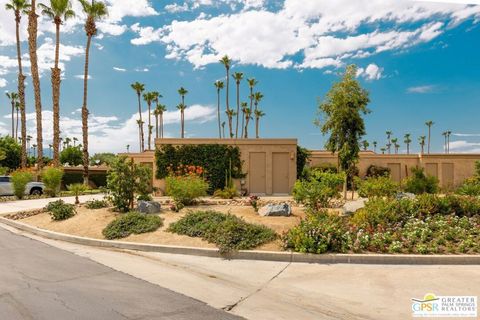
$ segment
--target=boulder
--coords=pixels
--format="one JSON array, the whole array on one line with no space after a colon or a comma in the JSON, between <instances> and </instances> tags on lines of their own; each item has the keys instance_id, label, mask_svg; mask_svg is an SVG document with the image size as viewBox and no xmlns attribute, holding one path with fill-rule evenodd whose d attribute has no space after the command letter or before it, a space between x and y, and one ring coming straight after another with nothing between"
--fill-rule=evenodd
<instances>
[{"instance_id":1,"label":"boulder","mask_svg":"<svg viewBox=\"0 0 480 320\"><path fill-rule=\"evenodd\" d=\"M365 207L365 203L369 200L366 198L360 198L356 200L348 202L343 205L342 210L344 214L352 214L359 210L360 209Z\"/></svg>"},{"instance_id":2,"label":"boulder","mask_svg":"<svg viewBox=\"0 0 480 320\"><path fill-rule=\"evenodd\" d=\"M290 205L286 203L282 203L280 204L269 204L259 209L258 213L262 216L290 216L292 211Z\"/></svg>"},{"instance_id":3,"label":"boulder","mask_svg":"<svg viewBox=\"0 0 480 320\"><path fill-rule=\"evenodd\" d=\"M161 209L161 204L157 202L153 201L139 201L137 205L137 211L141 213L147 214L151 214L160 213Z\"/></svg>"},{"instance_id":4,"label":"boulder","mask_svg":"<svg viewBox=\"0 0 480 320\"><path fill-rule=\"evenodd\" d=\"M412 193L398 192L395 197L397 200L406 199L412 200L415 199L415 194Z\"/></svg>"}]
</instances>

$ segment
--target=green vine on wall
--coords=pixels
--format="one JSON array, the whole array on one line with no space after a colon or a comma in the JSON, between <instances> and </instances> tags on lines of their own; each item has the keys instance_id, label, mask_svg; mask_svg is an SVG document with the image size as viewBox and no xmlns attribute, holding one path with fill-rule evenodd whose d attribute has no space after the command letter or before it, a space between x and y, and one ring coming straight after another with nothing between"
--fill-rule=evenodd
<instances>
[{"instance_id":1,"label":"green vine on wall","mask_svg":"<svg viewBox=\"0 0 480 320\"><path fill-rule=\"evenodd\" d=\"M232 178L236 179L246 177L242 172L242 162L240 158L241 153L238 147L216 144L209 145L187 145L175 147L171 145L164 145L157 149L155 154L157 168L156 175L156 179L163 179L169 175L168 167L172 166L173 170L177 170L179 165L191 165L200 166L205 169L205 177L209 184L209 193L213 193L216 189L223 189L225 186L227 173L231 170Z\"/></svg>"}]
</instances>

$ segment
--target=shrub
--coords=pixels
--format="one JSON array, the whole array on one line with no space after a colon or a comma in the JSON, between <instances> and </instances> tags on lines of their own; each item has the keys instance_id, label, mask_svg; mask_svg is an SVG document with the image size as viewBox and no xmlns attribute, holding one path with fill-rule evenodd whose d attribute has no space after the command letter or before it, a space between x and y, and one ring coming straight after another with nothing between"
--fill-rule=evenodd
<instances>
[{"instance_id":1,"label":"shrub","mask_svg":"<svg viewBox=\"0 0 480 320\"><path fill-rule=\"evenodd\" d=\"M21 159L21 145L13 138L9 136L2 136L0 139L0 154L4 155L0 160L0 167L4 167L10 170L15 170L20 167Z\"/></svg>"},{"instance_id":2,"label":"shrub","mask_svg":"<svg viewBox=\"0 0 480 320\"><path fill-rule=\"evenodd\" d=\"M480 179L476 177L472 177L474 178L467 179L456 191L456 193L460 195L475 196L480 196Z\"/></svg>"},{"instance_id":3,"label":"shrub","mask_svg":"<svg viewBox=\"0 0 480 320\"><path fill-rule=\"evenodd\" d=\"M72 192L75 197L75 204L79 204L79 195L86 191L87 189L87 187L83 184L79 183L77 184L69 185L68 184L67 189Z\"/></svg>"},{"instance_id":4,"label":"shrub","mask_svg":"<svg viewBox=\"0 0 480 320\"><path fill-rule=\"evenodd\" d=\"M226 178L229 168L231 168L231 176L235 179L241 178L245 176L242 172L242 162L240 158L240 151L238 147L216 144L211 145L187 145L175 147L171 145L164 145L156 151L156 161L157 167L156 178L163 179L170 175L171 170L176 171L181 165L186 166L192 165L204 168L204 177L209 185L208 193L212 195L215 190L222 189L226 186Z\"/></svg>"},{"instance_id":5,"label":"shrub","mask_svg":"<svg viewBox=\"0 0 480 320\"><path fill-rule=\"evenodd\" d=\"M297 146L297 154L296 152L297 158L296 162L297 166L297 179L301 179L305 178L304 174L306 173L306 165L311 155L311 153L308 149Z\"/></svg>"},{"instance_id":6,"label":"shrub","mask_svg":"<svg viewBox=\"0 0 480 320\"><path fill-rule=\"evenodd\" d=\"M42 176L42 181L45 185L47 194L53 197L54 197L60 192L60 188L62 179L64 173L62 168L48 167L50 168L46 168L42 171L41 178Z\"/></svg>"},{"instance_id":7,"label":"shrub","mask_svg":"<svg viewBox=\"0 0 480 320\"><path fill-rule=\"evenodd\" d=\"M110 240L123 238L127 237L132 234L139 234L151 232L155 231L163 225L163 221L160 217L153 215L147 215L132 211L118 217L113 221L108 224L103 230L102 233L106 239Z\"/></svg>"},{"instance_id":8,"label":"shrub","mask_svg":"<svg viewBox=\"0 0 480 320\"><path fill-rule=\"evenodd\" d=\"M308 253L314 253L319 254L327 252L346 252L349 250L350 236L348 232L344 218L336 215L332 215L325 211L319 211L319 212L311 214L301 221L299 225L289 230L283 238L285 249L292 249L297 252Z\"/></svg>"},{"instance_id":9,"label":"shrub","mask_svg":"<svg viewBox=\"0 0 480 320\"><path fill-rule=\"evenodd\" d=\"M237 197L238 197L238 192L235 186L231 186L233 187L226 187L222 190L219 190L221 189L215 191L213 196L218 198L225 199L233 199Z\"/></svg>"},{"instance_id":10,"label":"shrub","mask_svg":"<svg viewBox=\"0 0 480 320\"><path fill-rule=\"evenodd\" d=\"M201 177L194 175L187 175L183 176L168 176L166 179L166 194L172 197L175 203L185 205L189 205L193 204L196 199L207 194L208 184Z\"/></svg>"},{"instance_id":11,"label":"shrub","mask_svg":"<svg viewBox=\"0 0 480 320\"><path fill-rule=\"evenodd\" d=\"M117 157L112 164L107 179L108 198L115 208L121 212L127 212L131 207L133 210L135 194L139 194L142 198L148 196L148 191L151 187L151 181L152 173L149 167L138 165L133 163L133 160L127 161L127 157Z\"/></svg>"},{"instance_id":12,"label":"shrub","mask_svg":"<svg viewBox=\"0 0 480 320\"><path fill-rule=\"evenodd\" d=\"M426 193L433 194L439 192L439 182L436 177L430 176L425 175L423 168L412 168L412 176L406 179L404 184L406 184L404 188L406 192L417 194L421 194Z\"/></svg>"},{"instance_id":13,"label":"shrub","mask_svg":"<svg viewBox=\"0 0 480 320\"><path fill-rule=\"evenodd\" d=\"M57 221L65 220L70 218L74 216L76 212L74 205L68 204L67 204L62 200L56 200L58 201L50 202L45 208L45 210L47 210L51 216L52 220Z\"/></svg>"},{"instance_id":14,"label":"shrub","mask_svg":"<svg viewBox=\"0 0 480 320\"><path fill-rule=\"evenodd\" d=\"M92 201L88 201L85 203L85 207L88 209L99 209L108 207L108 202L104 200L90 200Z\"/></svg>"},{"instance_id":15,"label":"shrub","mask_svg":"<svg viewBox=\"0 0 480 320\"><path fill-rule=\"evenodd\" d=\"M363 181L358 179L358 192L361 197L392 197L398 192L399 188L399 184L394 181L388 176L380 176L376 177L370 177Z\"/></svg>"},{"instance_id":16,"label":"shrub","mask_svg":"<svg viewBox=\"0 0 480 320\"><path fill-rule=\"evenodd\" d=\"M350 220L355 225L361 228L375 228L379 225L386 226L403 220L404 218L409 216L413 208L410 200L387 200L380 198L371 199L366 203L364 208L360 209L354 213Z\"/></svg>"},{"instance_id":17,"label":"shrub","mask_svg":"<svg viewBox=\"0 0 480 320\"><path fill-rule=\"evenodd\" d=\"M23 199L25 195L25 191L27 184L33 180L33 176L30 172L26 171L20 171L15 171L11 176L11 183L12 181L14 195L19 199Z\"/></svg>"},{"instance_id":18,"label":"shrub","mask_svg":"<svg viewBox=\"0 0 480 320\"><path fill-rule=\"evenodd\" d=\"M373 165L371 165L367 168L366 177L375 177L390 176L391 172L390 168L386 167L379 166Z\"/></svg>"},{"instance_id":19,"label":"shrub","mask_svg":"<svg viewBox=\"0 0 480 320\"><path fill-rule=\"evenodd\" d=\"M262 225L249 224L242 219L229 214L228 215L213 211L199 211L187 213L183 218L169 226L168 231L192 237L199 237L209 242L217 245L222 253L238 250L246 250L274 240L277 237L274 231Z\"/></svg>"},{"instance_id":20,"label":"shrub","mask_svg":"<svg viewBox=\"0 0 480 320\"><path fill-rule=\"evenodd\" d=\"M71 166L77 166L83 163L83 155L82 151L79 146L69 146L65 148L64 148L60 154L60 162L63 164L67 164L67 163Z\"/></svg>"},{"instance_id":21,"label":"shrub","mask_svg":"<svg viewBox=\"0 0 480 320\"><path fill-rule=\"evenodd\" d=\"M344 175L340 174L317 171L313 171L308 180L300 180L295 183L293 190L293 196L296 202L305 204L310 210L316 210L322 207L328 207L330 201L335 198L339 198L339 189L344 181Z\"/></svg>"}]
</instances>

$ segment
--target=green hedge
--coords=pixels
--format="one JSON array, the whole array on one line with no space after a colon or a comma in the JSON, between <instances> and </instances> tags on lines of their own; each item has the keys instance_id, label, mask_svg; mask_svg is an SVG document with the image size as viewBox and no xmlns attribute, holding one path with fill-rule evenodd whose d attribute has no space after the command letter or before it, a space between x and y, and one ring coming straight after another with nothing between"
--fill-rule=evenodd
<instances>
[{"instance_id":1,"label":"green hedge","mask_svg":"<svg viewBox=\"0 0 480 320\"><path fill-rule=\"evenodd\" d=\"M168 168L170 165L175 171L181 165L194 165L203 167L205 171L205 177L209 184L209 188L208 192L211 194L218 189L223 189L225 186L227 174L231 167L232 178L241 178L245 176L242 172L242 162L240 158L241 153L238 147L216 144L209 145L188 145L175 147L171 145L164 145L156 151L156 162L157 166L156 179L164 179L169 175Z\"/></svg>"}]
</instances>

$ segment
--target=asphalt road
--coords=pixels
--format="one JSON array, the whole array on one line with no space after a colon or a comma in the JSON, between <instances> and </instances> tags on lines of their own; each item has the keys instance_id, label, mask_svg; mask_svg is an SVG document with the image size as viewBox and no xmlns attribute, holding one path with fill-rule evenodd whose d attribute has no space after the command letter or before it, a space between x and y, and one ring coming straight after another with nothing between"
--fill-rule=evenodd
<instances>
[{"instance_id":1,"label":"asphalt road","mask_svg":"<svg viewBox=\"0 0 480 320\"><path fill-rule=\"evenodd\" d=\"M92 261L28 238L13 234L0 227L0 320L30 319L61 320L76 319L101 320L116 319L209 319L240 319L240 318L208 306L204 303L114 270Z\"/></svg>"}]
</instances>

